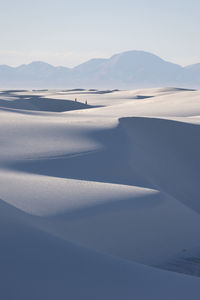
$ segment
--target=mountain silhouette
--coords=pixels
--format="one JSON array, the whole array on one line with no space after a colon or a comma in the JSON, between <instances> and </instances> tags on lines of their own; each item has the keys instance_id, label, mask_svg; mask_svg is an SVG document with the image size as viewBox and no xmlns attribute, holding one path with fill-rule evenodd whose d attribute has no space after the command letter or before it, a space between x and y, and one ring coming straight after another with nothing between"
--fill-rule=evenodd
<instances>
[{"instance_id":1,"label":"mountain silhouette","mask_svg":"<svg viewBox=\"0 0 200 300\"><path fill-rule=\"evenodd\" d=\"M37 61L29 64L16 67L12 67L5 65L0 65L0 88L75 88L79 87L86 88L118 88L122 89L131 88L142 88L174 86L189 88L200 88L200 63L184 67L164 60L156 55L143 51L128 51L122 53L116 54L107 59L92 59L73 68L61 67L63 66L56 67L44 62Z\"/></svg>"}]
</instances>

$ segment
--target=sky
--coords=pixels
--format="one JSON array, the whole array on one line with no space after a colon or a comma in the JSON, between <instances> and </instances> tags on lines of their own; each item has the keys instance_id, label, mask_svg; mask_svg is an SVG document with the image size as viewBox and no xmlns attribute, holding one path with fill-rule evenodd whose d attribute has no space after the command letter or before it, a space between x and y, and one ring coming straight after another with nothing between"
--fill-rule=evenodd
<instances>
[{"instance_id":1,"label":"sky","mask_svg":"<svg viewBox=\"0 0 200 300\"><path fill-rule=\"evenodd\" d=\"M40 60L56 65L72 67L92 58L101 57L109 57L114 54L130 50L144 50L155 54L169 61L184 65L200 62L200 0L194 0L121 0L44 0L0 0L0 64L7 64L13 66Z\"/></svg>"}]
</instances>

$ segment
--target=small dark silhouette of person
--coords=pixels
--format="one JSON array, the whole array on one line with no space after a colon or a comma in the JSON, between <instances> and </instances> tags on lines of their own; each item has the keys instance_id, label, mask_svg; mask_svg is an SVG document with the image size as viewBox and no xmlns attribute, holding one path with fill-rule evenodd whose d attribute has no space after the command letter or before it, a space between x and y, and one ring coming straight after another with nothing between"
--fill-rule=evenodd
<instances>
[{"instance_id":1,"label":"small dark silhouette of person","mask_svg":"<svg viewBox=\"0 0 200 300\"><path fill-rule=\"evenodd\" d=\"M77 98L75 98L75 102L77 102Z\"/></svg>"},{"instance_id":2,"label":"small dark silhouette of person","mask_svg":"<svg viewBox=\"0 0 200 300\"><path fill-rule=\"evenodd\" d=\"M85 100L85 104L87 105L87 100Z\"/></svg>"}]
</instances>

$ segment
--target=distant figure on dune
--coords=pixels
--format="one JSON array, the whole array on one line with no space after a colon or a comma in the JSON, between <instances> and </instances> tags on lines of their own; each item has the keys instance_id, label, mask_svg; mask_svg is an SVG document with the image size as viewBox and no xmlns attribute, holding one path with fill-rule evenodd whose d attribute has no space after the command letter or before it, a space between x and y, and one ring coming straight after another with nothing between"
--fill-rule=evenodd
<instances>
[{"instance_id":1,"label":"distant figure on dune","mask_svg":"<svg viewBox=\"0 0 200 300\"><path fill-rule=\"evenodd\" d=\"M87 100L85 100L85 104L87 105Z\"/></svg>"},{"instance_id":2,"label":"distant figure on dune","mask_svg":"<svg viewBox=\"0 0 200 300\"><path fill-rule=\"evenodd\" d=\"M75 98L75 102L77 102L77 98Z\"/></svg>"}]
</instances>

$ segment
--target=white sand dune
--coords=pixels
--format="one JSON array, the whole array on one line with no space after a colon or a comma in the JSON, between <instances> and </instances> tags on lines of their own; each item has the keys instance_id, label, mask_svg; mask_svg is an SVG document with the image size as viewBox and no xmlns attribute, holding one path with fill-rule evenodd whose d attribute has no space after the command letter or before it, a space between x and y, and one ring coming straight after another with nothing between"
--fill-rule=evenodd
<instances>
[{"instance_id":1,"label":"white sand dune","mask_svg":"<svg viewBox=\"0 0 200 300\"><path fill-rule=\"evenodd\" d=\"M29 218L21 212L2 201L0 202L1 214L0 224L1 252L0 260L1 268L0 274L1 282L1 290L0 292L2 299L28 299L32 300L39 299L64 299L68 298L73 299L122 299L126 296L126 299L149 299L149 294L152 298L173 299L190 299L198 299L199 287L199 279L157 270L155 269L121 260L92 251L63 240L59 239L34 228L29 222Z\"/></svg>"},{"instance_id":2,"label":"white sand dune","mask_svg":"<svg viewBox=\"0 0 200 300\"><path fill-rule=\"evenodd\" d=\"M200 92L172 88L129 91L92 92L88 91L3 91L0 95L0 141L0 187L1 257L0 277L4 288L0 290L2 299L134 299L199 299L200 279L191 275L200 275L194 263L188 268L184 268L182 257L193 259L192 255L197 255L200 244L199 234L200 222L199 186L200 154ZM37 96L38 103L32 107L28 101ZM188 275L176 274L175 270ZM174 268L173 261L180 266ZM43 107L43 99L48 100ZM84 105L86 98L89 105Z\"/></svg>"}]
</instances>

